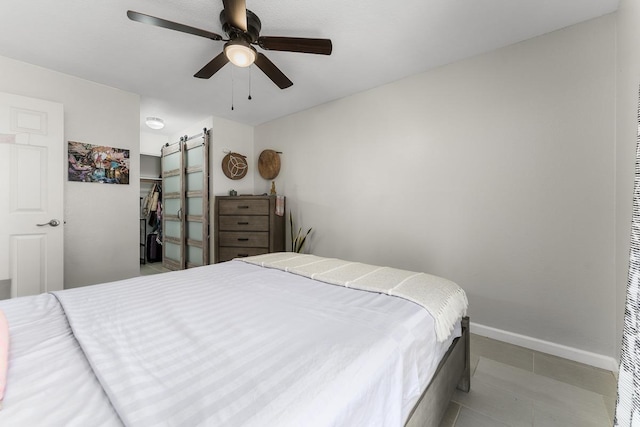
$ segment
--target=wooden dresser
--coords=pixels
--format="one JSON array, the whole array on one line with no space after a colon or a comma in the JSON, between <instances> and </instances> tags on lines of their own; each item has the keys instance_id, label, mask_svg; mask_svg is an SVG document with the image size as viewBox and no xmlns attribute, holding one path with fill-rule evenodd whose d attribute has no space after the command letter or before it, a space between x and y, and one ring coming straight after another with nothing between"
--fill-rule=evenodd
<instances>
[{"instance_id":1,"label":"wooden dresser","mask_svg":"<svg viewBox=\"0 0 640 427\"><path fill-rule=\"evenodd\" d=\"M276 196L216 196L214 206L214 263L227 261L239 257L244 257L285 250L285 216L276 215Z\"/></svg>"}]
</instances>

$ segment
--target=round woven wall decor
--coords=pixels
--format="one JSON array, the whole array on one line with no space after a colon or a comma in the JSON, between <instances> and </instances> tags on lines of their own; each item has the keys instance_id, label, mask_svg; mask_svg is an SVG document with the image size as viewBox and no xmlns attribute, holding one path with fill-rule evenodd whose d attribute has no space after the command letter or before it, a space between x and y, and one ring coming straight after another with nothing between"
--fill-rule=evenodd
<instances>
[{"instance_id":1,"label":"round woven wall decor","mask_svg":"<svg viewBox=\"0 0 640 427\"><path fill-rule=\"evenodd\" d=\"M234 180L238 180L243 178L247 173L248 169L248 165L246 160L246 156L236 153L230 152L223 158L222 163L222 168L223 172L227 178Z\"/></svg>"},{"instance_id":2,"label":"round woven wall decor","mask_svg":"<svg viewBox=\"0 0 640 427\"><path fill-rule=\"evenodd\" d=\"M265 179L271 180L277 177L280 171L281 162L280 161L279 153L273 150L269 149L262 151L258 160L258 169L261 176Z\"/></svg>"}]
</instances>

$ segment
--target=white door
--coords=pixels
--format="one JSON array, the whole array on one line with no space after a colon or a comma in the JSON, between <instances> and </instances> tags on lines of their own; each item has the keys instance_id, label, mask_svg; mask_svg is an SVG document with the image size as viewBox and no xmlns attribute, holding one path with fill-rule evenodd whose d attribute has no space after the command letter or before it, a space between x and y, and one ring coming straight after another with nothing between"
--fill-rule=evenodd
<instances>
[{"instance_id":1,"label":"white door","mask_svg":"<svg viewBox=\"0 0 640 427\"><path fill-rule=\"evenodd\" d=\"M63 190L66 167L63 127L63 108L62 104L4 93L0 92L0 298L32 295L63 288Z\"/></svg>"}]
</instances>

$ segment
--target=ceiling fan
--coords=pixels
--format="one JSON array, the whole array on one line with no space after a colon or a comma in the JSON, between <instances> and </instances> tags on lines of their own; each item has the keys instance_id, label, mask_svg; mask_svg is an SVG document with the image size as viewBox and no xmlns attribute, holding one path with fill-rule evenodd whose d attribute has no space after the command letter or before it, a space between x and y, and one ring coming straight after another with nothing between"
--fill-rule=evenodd
<instances>
[{"instance_id":1,"label":"ceiling fan","mask_svg":"<svg viewBox=\"0 0 640 427\"><path fill-rule=\"evenodd\" d=\"M215 33L159 18L129 10L126 15L132 20L203 37L218 41L226 41L223 51L215 57L194 75L194 77L208 79L229 62L240 67L247 67L254 63L281 89L285 89L293 84L286 75L262 53L257 51L252 45L268 50L295 52L330 55L332 51L332 43L330 39L286 37L260 36L261 21L254 13L246 9L245 0L223 0L224 7L220 14L220 20L223 31L227 34L228 40Z\"/></svg>"}]
</instances>

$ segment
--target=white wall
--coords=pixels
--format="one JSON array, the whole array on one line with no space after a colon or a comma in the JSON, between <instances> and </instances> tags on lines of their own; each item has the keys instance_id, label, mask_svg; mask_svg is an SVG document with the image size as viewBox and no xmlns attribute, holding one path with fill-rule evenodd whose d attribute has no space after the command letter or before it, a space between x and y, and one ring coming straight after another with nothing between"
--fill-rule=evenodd
<instances>
[{"instance_id":1,"label":"white wall","mask_svg":"<svg viewBox=\"0 0 640 427\"><path fill-rule=\"evenodd\" d=\"M617 54L616 151L616 263L617 321L616 333L617 353L619 353L622 333L628 268L632 205L636 140L638 129L638 93L640 82L640 3L636 0L621 0L617 14Z\"/></svg>"},{"instance_id":2,"label":"white wall","mask_svg":"<svg viewBox=\"0 0 640 427\"><path fill-rule=\"evenodd\" d=\"M172 144L178 142L183 136L190 137L202 133L205 128L208 130L213 128L213 116L208 118L194 123L194 124L183 129L179 132L173 135L167 139L167 143Z\"/></svg>"},{"instance_id":3,"label":"white wall","mask_svg":"<svg viewBox=\"0 0 640 427\"><path fill-rule=\"evenodd\" d=\"M130 185L112 185L92 183L65 182L65 288L105 282L139 275L138 234L139 162L139 96L84 80L0 56L0 91L58 102L64 105L65 144L68 140L130 149Z\"/></svg>"},{"instance_id":4,"label":"white wall","mask_svg":"<svg viewBox=\"0 0 640 427\"><path fill-rule=\"evenodd\" d=\"M314 227L310 250L316 254L428 272L450 278L464 287L469 297L471 322L551 343L560 344L611 358L615 353L615 217L614 213L615 155L615 15L610 15L428 72L258 126L255 130L256 154L268 147L282 152L282 171L276 182L303 227ZM269 183L256 176L256 192L267 191Z\"/></svg>"},{"instance_id":5,"label":"white wall","mask_svg":"<svg viewBox=\"0 0 640 427\"><path fill-rule=\"evenodd\" d=\"M257 157L254 152L254 127L224 119L215 117L212 138L212 143L211 147L213 188L212 193L215 195L228 195L231 189L236 190L238 194L254 194L254 176L260 176L256 173L257 167ZM245 156L249 167L246 176L239 180L231 180L224 175L221 165L223 159L229 151L232 151Z\"/></svg>"},{"instance_id":6,"label":"white wall","mask_svg":"<svg viewBox=\"0 0 640 427\"><path fill-rule=\"evenodd\" d=\"M141 154L159 157L161 156L161 150L164 145L169 142L169 138L164 135L159 134L152 131L146 132L140 131L140 154Z\"/></svg>"}]
</instances>

